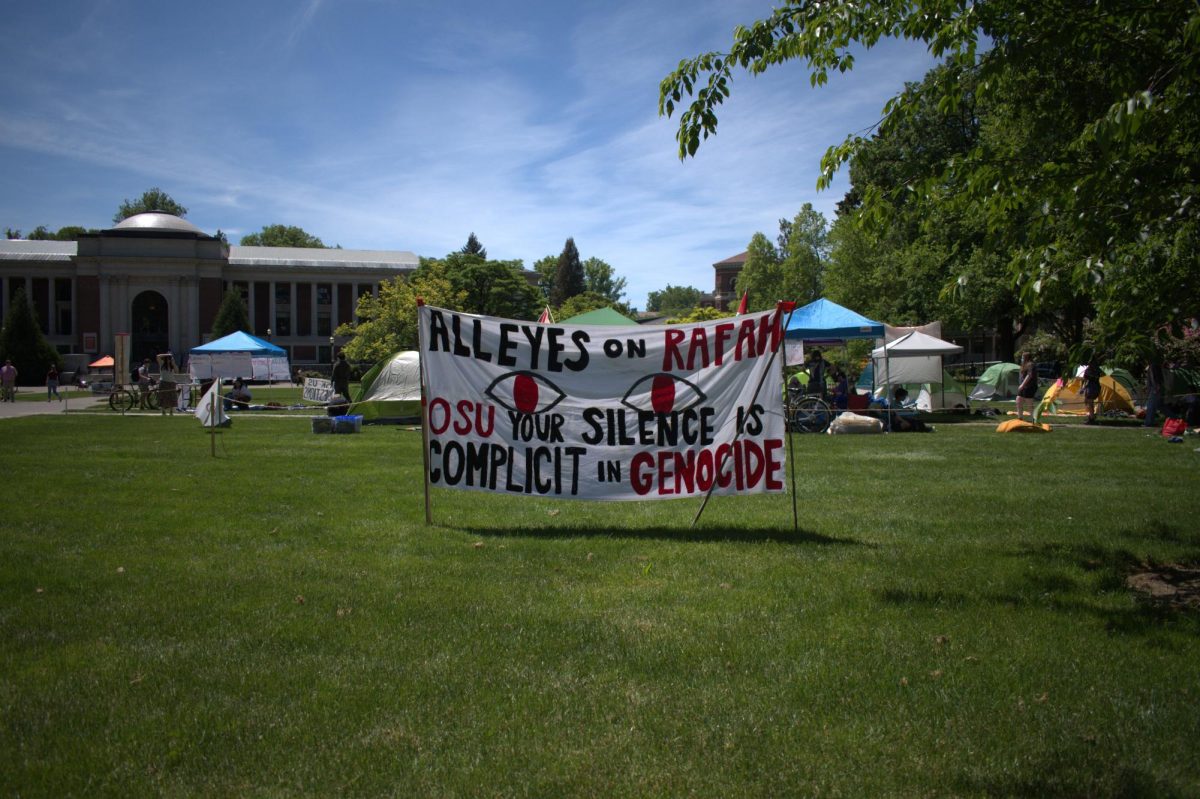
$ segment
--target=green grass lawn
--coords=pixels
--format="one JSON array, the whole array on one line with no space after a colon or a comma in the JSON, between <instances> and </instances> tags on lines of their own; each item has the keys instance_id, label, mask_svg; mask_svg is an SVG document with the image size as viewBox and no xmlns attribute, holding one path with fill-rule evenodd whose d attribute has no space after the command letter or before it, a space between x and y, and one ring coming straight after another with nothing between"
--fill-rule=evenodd
<instances>
[{"instance_id":1,"label":"green grass lawn","mask_svg":"<svg viewBox=\"0 0 1200 799\"><path fill-rule=\"evenodd\" d=\"M997 435L991 425L941 425L930 435L796 437L801 531L792 532L790 496L714 498L695 530L688 528L699 502L585 503L434 491L432 528L424 524L419 433L396 427L367 428L357 436L317 436L300 420L238 417L216 444L187 417L78 415L0 421L4 455L3 533L0 545L0 794L11 796L255 795L602 796L1200 796L1200 613L1152 607L1124 588L1124 576L1142 561L1200 563L1200 438L1173 445L1140 429L1066 427L1047 435Z\"/></svg>"}]
</instances>

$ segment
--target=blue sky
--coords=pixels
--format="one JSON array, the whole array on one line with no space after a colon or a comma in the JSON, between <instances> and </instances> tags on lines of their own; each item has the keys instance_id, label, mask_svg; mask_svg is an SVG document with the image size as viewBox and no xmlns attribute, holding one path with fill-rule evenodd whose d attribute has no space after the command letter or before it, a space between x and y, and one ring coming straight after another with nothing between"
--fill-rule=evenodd
<instances>
[{"instance_id":1,"label":"blue sky","mask_svg":"<svg viewBox=\"0 0 1200 799\"><path fill-rule=\"evenodd\" d=\"M573 236L583 258L601 257L628 281L626 301L644 308L647 292L672 284L712 290L713 263L742 251L757 230L774 238L778 222L810 201L829 218L846 187L844 176L826 192L814 191L819 159L826 147L874 124L886 99L933 64L926 52L911 44L889 43L860 57L855 70L814 91L801 64L784 65L756 78L740 74L720 115L720 132L685 163L676 158L675 121L657 117L657 84L682 58L729 45L734 27L770 13L764 0L631 0L560 2L369 0L150 2L59 0L6 5L0 66L0 225L28 231L39 225L107 228L119 203L157 185L190 210L187 219L210 233L223 229L232 242L269 224L299 225L332 247L408 250L434 258L460 248L474 231L493 258L534 260L557 252Z\"/></svg>"}]
</instances>

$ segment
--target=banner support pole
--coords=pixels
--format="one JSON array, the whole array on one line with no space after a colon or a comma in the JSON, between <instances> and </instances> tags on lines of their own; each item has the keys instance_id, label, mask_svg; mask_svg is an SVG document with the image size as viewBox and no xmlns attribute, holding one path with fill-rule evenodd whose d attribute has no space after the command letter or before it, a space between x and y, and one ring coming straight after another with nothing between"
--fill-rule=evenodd
<instances>
[{"instance_id":1,"label":"banner support pole","mask_svg":"<svg viewBox=\"0 0 1200 799\"><path fill-rule=\"evenodd\" d=\"M777 318L785 306L787 306L788 314L787 320L782 324L778 345L773 349L766 369L763 370L750 401L750 405L753 406L760 392L765 379L773 365L774 360L780 349L785 349L786 331L795 309L795 303L778 302L776 312ZM717 484L717 479L730 454L726 454L725 458L715 464L714 478L691 524L691 528L694 529L705 509ZM741 437L742 430L740 426L735 431L734 437L730 444L730 451ZM784 425L786 435L786 417Z\"/></svg>"},{"instance_id":2,"label":"banner support pole","mask_svg":"<svg viewBox=\"0 0 1200 799\"><path fill-rule=\"evenodd\" d=\"M421 387L421 427L425 522L427 526L432 526L430 481L429 483L429 419L425 372L423 357L418 357L419 380ZM419 354L425 352L425 341L424 330L420 318L420 309L426 305L422 297L416 299L418 310L418 348Z\"/></svg>"}]
</instances>

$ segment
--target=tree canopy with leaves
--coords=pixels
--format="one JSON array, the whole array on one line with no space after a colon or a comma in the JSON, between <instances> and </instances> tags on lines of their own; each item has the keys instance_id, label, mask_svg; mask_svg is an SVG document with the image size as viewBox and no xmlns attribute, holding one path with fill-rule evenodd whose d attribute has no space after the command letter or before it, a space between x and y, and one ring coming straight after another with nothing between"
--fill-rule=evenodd
<instances>
[{"instance_id":1,"label":"tree canopy with leaves","mask_svg":"<svg viewBox=\"0 0 1200 799\"><path fill-rule=\"evenodd\" d=\"M699 306L703 295L700 289L690 286L675 286L668 284L665 288L659 291L649 291L647 297L647 310L661 312L670 315L681 314Z\"/></svg>"},{"instance_id":2,"label":"tree canopy with leaves","mask_svg":"<svg viewBox=\"0 0 1200 799\"><path fill-rule=\"evenodd\" d=\"M181 205L158 187L154 187L144 192L141 197L133 200L127 199L123 201L113 218L113 223L116 224L133 215L154 211L172 214L179 217L185 217L188 209Z\"/></svg>"},{"instance_id":3,"label":"tree canopy with leaves","mask_svg":"<svg viewBox=\"0 0 1200 799\"><path fill-rule=\"evenodd\" d=\"M989 108L988 129L963 152L932 162L889 187L871 186L861 197L861 220L866 226L885 222L904 193L926 208L978 220L985 250L1004 259L1005 269L1026 308L1034 312L1065 294L1082 293L1091 298L1100 335L1108 341L1149 340L1160 329L1200 315L1200 292L1177 290L1200 282L1196 249L1200 234L1200 203L1196 203L1200 146L1200 5L1193 0L1108 0L1099 4L1064 0L990 0L981 4L949 0L822 0L785 0L767 18L736 30L731 48L686 59L660 85L659 113L671 116L687 99L676 133L681 157L691 156L717 128L716 108L728 97L735 69L757 74L791 59L805 64L812 86L826 84L830 72L853 68L852 46L870 47L886 37L921 41L945 64L936 79L897 94L885 104L877 133L885 138L925 107L953 116L970 97ZM870 139L852 134L825 152L817 183L827 188L837 168L860 155ZM923 231L940 221L930 212Z\"/></svg>"},{"instance_id":4,"label":"tree canopy with leaves","mask_svg":"<svg viewBox=\"0 0 1200 799\"><path fill-rule=\"evenodd\" d=\"M280 224L275 224L263 227L261 231L242 236L240 242L244 246L257 246L311 248L324 248L325 246L321 239L296 226L287 226Z\"/></svg>"},{"instance_id":5,"label":"tree canopy with leaves","mask_svg":"<svg viewBox=\"0 0 1200 799\"><path fill-rule=\"evenodd\" d=\"M762 233L756 233L748 246L747 260L736 281L736 293L747 295L748 310L766 310L774 307L777 301L783 300L806 304L820 297L822 293L823 273L828 255L827 226L824 216L807 202L793 220L781 219L779 223L778 248Z\"/></svg>"},{"instance_id":6,"label":"tree canopy with leaves","mask_svg":"<svg viewBox=\"0 0 1200 799\"><path fill-rule=\"evenodd\" d=\"M352 337L342 349L352 361L377 361L399 350L412 350L418 347L417 299L421 298L429 305L460 310L465 298L465 292L453 288L443 268L431 262L427 269L419 270L411 275L382 281L377 295L365 294L359 297L356 311L357 323L338 326L337 335Z\"/></svg>"}]
</instances>

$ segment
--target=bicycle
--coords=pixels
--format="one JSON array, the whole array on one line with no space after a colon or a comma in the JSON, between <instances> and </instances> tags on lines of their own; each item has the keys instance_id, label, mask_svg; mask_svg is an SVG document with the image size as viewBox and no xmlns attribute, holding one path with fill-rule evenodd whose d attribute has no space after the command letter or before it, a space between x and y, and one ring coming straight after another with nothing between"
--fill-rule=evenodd
<instances>
[{"instance_id":1,"label":"bicycle","mask_svg":"<svg viewBox=\"0 0 1200 799\"><path fill-rule=\"evenodd\" d=\"M826 431L835 414L829 403L817 395L803 395L789 391L785 410L788 429L794 432L809 433L822 433Z\"/></svg>"},{"instance_id":2,"label":"bicycle","mask_svg":"<svg viewBox=\"0 0 1200 799\"><path fill-rule=\"evenodd\" d=\"M158 393L152 384L150 391L144 395L144 405L142 401L143 396L139 389L129 388L122 386L115 387L109 395L109 405L111 410L122 413L132 410L136 405L153 410L158 410Z\"/></svg>"}]
</instances>

